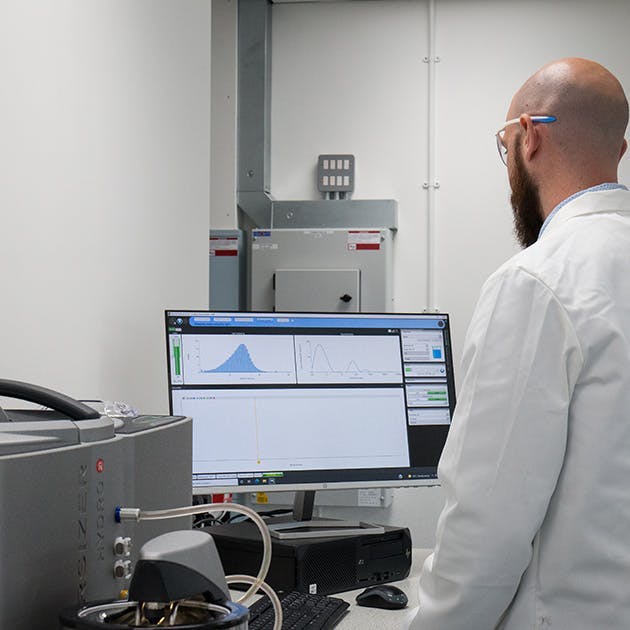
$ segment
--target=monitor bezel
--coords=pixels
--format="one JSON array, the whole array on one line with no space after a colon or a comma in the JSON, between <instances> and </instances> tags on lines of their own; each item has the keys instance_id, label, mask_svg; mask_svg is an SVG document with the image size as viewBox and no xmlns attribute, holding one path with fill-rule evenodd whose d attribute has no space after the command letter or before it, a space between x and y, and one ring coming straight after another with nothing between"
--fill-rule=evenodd
<instances>
[{"instance_id":1,"label":"monitor bezel","mask_svg":"<svg viewBox=\"0 0 630 630\"><path fill-rule=\"evenodd\" d=\"M456 392L450 328L450 317L448 313L440 312L413 313L409 312L350 312L346 313L317 311L300 312L292 311L231 311L188 309L166 309L164 313L168 395L169 399L169 413L173 414L173 403L171 381L171 369L168 330L168 318L175 316L189 317L194 315L228 317L240 316L286 317L331 316L346 318L366 316L367 317L406 317L436 319L444 319L445 325L443 329L446 352L446 364L450 364L453 380L449 396L452 396L454 408ZM248 494L260 492L290 492L344 490L417 487L434 487L440 485L435 465L436 474L425 478L408 478L373 481L346 481L270 484L253 486L245 485L192 485L192 496L202 496L234 494Z\"/></svg>"}]
</instances>

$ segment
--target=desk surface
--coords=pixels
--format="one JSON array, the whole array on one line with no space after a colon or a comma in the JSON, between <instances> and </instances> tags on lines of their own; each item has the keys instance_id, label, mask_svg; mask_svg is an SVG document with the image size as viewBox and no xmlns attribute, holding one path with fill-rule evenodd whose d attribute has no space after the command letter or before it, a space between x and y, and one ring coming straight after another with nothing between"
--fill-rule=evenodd
<instances>
[{"instance_id":1,"label":"desk surface","mask_svg":"<svg viewBox=\"0 0 630 630\"><path fill-rule=\"evenodd\" d=\"M406 579L393 583L406 593L409 601L407 608L396 610L387 610L357 606L354 599L363 589L355 590L337 594L331 594L330 597L337 597L347 601L350 605L347 612L335 629L336 630L407 630L416 614L418 607L418 586L420 574L425 559L433 550L427 549L413 548L410 576Z\"/></svg>"},{"instance_id":2,"label":"desk surface","mask_svg":"<svg viewBox=\"0 0 630 630\"><path fill-rule=\"evenodd\" d=\"M431 553L431 549L413 549L412 564L410 575L407 579L394 583L405 592L409 600L408 606L400 610L386 610L357 606L354 597L364 589L347 592L332 596L341 598L350 603L348 612L338 625L335 630L384 630L399 630L408 629L411 622L415 616L418 608L418 582L423 563L426 557Z\"/></svg>"}]
</instances>

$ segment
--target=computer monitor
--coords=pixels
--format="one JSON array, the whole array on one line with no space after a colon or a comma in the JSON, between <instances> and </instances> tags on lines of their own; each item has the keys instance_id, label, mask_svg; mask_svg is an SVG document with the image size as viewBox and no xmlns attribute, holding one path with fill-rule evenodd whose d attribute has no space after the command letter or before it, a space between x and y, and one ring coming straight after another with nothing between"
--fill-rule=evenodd
<instances>
[{"instance_id":1,"label":"computer monitor","mask_svg":"<svg viewBox=\"0 0 630 630\"><path fill-rule=\"evenodd\" d=\"M233 492L334 489L436 485L438 463L456 403L448 314L279 313L166 311L168 374L171 413L193 417L193 493L202 494Z\"/></svg>"}]
</instances>

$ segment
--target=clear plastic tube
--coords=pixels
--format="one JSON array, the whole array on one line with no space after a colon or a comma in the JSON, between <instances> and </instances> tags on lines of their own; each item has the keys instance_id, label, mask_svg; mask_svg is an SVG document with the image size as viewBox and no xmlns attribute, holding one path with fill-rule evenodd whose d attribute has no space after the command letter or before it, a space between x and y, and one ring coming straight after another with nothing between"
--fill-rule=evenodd
<instances>
[{"instance_id":1,"label":"clear plastic tube","mask_svg":"<svg viewBox=\"0 0 630 630\"><path fill-rule=\"evenodd\" d=\"M254 595L263 586L271 560L272 545L270 533L263 519L252 509L241 505L230 503L214 503L159 510L147 511L136 508L128 508L120 507L115 510L120 520L160 520L206 513L212 513L228 511L238 512L247 516L259 527L263 541L263 557L260 569L256 578L245 576L252 580L250 588L238 599L236 603L244 603ZM241 581L249 583L246 579Z\"/></svg>"},{"instance_id":2,"label":"clear plastic tube","mask_svg":"<svg viewBox=\"0 0 630 630\"><path fill-rule=\"evenodd\" d=\"M260 589L268 596L273 606L275 614L275 621L273 630L281 630L283 619L281 603L275 591L265 582L260 583ZM226 577L227 584L245 583L252 584L256 581L252 576L242 575L231 575Z\"/></svg>"}]
</instances>

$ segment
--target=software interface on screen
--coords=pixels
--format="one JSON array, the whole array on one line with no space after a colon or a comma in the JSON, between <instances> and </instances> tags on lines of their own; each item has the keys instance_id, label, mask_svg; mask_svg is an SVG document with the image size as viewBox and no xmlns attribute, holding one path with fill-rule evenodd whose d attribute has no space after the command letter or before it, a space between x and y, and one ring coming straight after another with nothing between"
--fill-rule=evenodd
<instances>
[{"instance_id":1,"label":"software interface on screen","mask_svg":"<svg viewBox=\"0 0 630 630\"><path fill-rule=\"evenodd\" d=\"M171 413L193 417L193 485L197 488L229 488L242 491L264 486L312 484L316 486L404 485L434 478L455 405L455 397L448 320L448 315L223 313L167 311L166 318Z\"/></svg>"}]
</instances>

